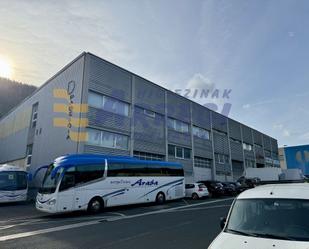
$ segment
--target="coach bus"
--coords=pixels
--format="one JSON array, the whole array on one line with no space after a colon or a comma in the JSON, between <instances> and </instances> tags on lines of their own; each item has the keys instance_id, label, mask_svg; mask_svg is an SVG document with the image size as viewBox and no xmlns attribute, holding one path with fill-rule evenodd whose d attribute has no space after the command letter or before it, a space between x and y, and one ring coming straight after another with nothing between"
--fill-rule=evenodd
<instances>
[{"instance_id":1,"label":"coach bus","mask_svg":"<svg viewBox=\"0 0 309 249\"><path fill-rule=\"evenodd\" d=\"M168 200L183 198L185 194L184 181L184 173L182 165L178 163L158 161L141 160L131 157L110 156L96 155L81 155L69 155L58 158L47 168L41 187L38 192L36 200L36 208L41 211L52 213L64 212L82 210L88 210L89 212L96 213L100 211L105 207L125 205L152 202L163 203Z\"/></svg>"},{"instance_id":2,"label":"coach bus","mask_svg":"<svg viewBox=\"0 0 309 249\"><path fill-rule=\"evenodd\" d=\"M27 176L27 172L25 171L21 168L17 166L13 166L5 164L6 165L0 165L0 203L26 201L27 199L28 184L27 182L28 178Z\"/></svg>"}]
</instances>

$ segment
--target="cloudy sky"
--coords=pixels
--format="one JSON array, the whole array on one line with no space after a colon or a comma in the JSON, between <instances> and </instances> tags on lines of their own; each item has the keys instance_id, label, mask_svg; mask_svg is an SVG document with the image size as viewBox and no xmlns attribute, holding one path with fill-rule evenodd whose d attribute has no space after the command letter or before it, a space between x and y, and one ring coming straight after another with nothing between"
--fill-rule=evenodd
<instances>
[{"instance_id":1,"label":"cloudy sky","mask_svg":"<svg viewBox=\"0 0 309 249\"><path fill-rule=\"evenodd\" d=\"M230 117L277 138L280 145L293 145L309 143L309 72L308 68L309 48L309 0L224 0L211 0L197 1L173 0L83 1L24 1L2 0L0 4L0 57L8 59L13 67L12 79L39 86L66 64L84 51L91 52L178 93L189 97L202 104L213 103L217 106L217 110L226 114ZM199 96L203 89L209 89L208 96Z\"/></svg>"}]
</instances>

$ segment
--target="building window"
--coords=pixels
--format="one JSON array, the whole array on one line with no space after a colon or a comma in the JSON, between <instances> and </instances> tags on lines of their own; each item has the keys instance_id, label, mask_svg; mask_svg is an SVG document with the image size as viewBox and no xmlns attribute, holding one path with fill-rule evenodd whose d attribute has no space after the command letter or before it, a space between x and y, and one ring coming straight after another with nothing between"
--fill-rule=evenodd
<instances>
[{"instance_id":1,"label":"building window","mask_svg":"<svg viewBox=\"0 0 309 249\"><path fill-rule=\"evenodd\" d=\"M191 157L191 149L178 146L172 145L168 145L168 154L176 158L183 159L190 159Z\"/></svg>"},{"instance_id":2,"label":"building window","mask_svg":"<svg viewBox=\"0 0 309 249\"><path fill-rule=\"evenodd\" d=\"M243 143L243 149L248 151L252 151L252 145L251 144Z\"/></svg>"},{"instance_id":3,"label":"building window","mask_svg":"<svg viewBox=\"0 0 309 249\"><path fill-rule=\"evenodd\" d=\"M186 133L190 132L189 131L189 125L186 123L175 119L169 118L168 119L168 126L169 128L179 132Z\"/></svg>"},{"instance_id":4,"label":"building window","mask_svg":"<svg viewBox=\"0 0 309 249\"><path fill-rule=\"evenodd\" d=\"M111 97L101 94L96 93L92 91L89 91L88 102L89 106L107 111L113 113L118 114L124 116L129 116L129 104Z\"/></svg>"},{"instance_id":5,"label":"building window","mask_svg":"<svg viewBox=\"0 0 309 249\"><path fill-rule=\"evenodd\" d=\"M27 166L30 166L32 161L32 156L33 146L32 144L27 146L27 150L26 155L27 153L26 162Z\"/></svg>"},{"instance_id":6,"label":"building window","mask_svg":"<svg viewBox=\"0 0 309 249\"><path fill-rule=\"evenodd\" d=\"M212 168L212 160L207 158L199 157L194 157L194 165L195 167L206 168Z\"/></svg>"},{"instance_id":7,"label":"building window","mask_svg":"<svg viewBox=\"0 0 309 249\"><path fill-rule=\"evenodd\" d=\"M125 135L110 132L93 129L89 128L88 130L87 128L88 136L88 144L91 145L99 146L103 147L119 149L128 150L128 145L129 137Z\"/></svg>"},{"instance_id":8,"label":"building window","mask_svg":"<svg viewBox=\"0 0 309 249\"><path fill-rule=\"evenodd\" d=\"M155 118L156 115L155 112L148 110L144 109L144 111L143 111L145 115L149 116L150 117Z\"/></svg>"},{"instance_id":9,"label":"building window","mask_svg":"<svg viewBox=\"0 0 309 249\"><path fill-rule=\"evenodd\" d=\"M38 103L37 103L33 105L32 110L31 124L31 128L35 128L37 124L38 114Z\"/></svg>"},{"instance_id":10,"label":"building window","mask_svg":"<svg viewBox=\"0 0 309 249\"><path fill-rule=\"evenodd\" d=\"M200 138L208 140L210 139L210 132L208 130L194 126L193 127L193 135Z\"/></svg>"},{"instance_id":11,"label":"building window","mask_svg":"<svg viewBox=\"0 0 309 249\"><path fill-rule=\"evenodd\" d=\"M217 163L222 164L229 164L229 157L228 155L220 154L216 153L215 155L215 159Z\"/></svg>"},{"instance_id":12,"label":"building window","mask_svg":"<svg viewBox=\"0 0 309 249\"><path fill-rule=\"evenodd\" d=\"M164 155L150 153L146 152L134 151L134 157L135 157L141 160L145 160L158 161L163 161L164 159Z\"/></svg>"}]
</instances>

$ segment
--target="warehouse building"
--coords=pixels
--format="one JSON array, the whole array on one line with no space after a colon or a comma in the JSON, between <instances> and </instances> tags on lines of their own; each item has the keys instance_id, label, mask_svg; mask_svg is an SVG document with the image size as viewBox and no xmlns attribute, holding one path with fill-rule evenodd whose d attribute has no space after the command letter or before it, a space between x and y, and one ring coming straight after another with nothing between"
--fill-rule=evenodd
<instances>
[{"instance_id":1,"label":"warehouse building","mask_svg":"<svg viewBox=\"0 0 309 249\"><path fill-rule=\"evenodd\" d=\"M49 80L31 96L0 120L0 163L10 163L23 166L29 171L33 172L40 166L51 163L56 157L66 154L77 153L87 153L121 155L129 155L144 159L180 162L184 167L186 180L191 181L204 179L229 180L237 179L243 172L245 167L279 167L277 140L236 121L221 115L128 71L89 53L83 53Z\"/></svg>"}]
</instances>

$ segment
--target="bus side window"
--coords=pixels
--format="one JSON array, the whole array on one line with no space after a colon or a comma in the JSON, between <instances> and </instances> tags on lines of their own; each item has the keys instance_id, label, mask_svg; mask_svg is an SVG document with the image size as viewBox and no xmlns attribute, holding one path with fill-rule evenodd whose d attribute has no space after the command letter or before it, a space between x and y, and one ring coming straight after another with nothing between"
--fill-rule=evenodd
<instances>
[{"instance_id":1,"label":"bus side window","mask_svg":"<svg viewBox=\"0 0 309 249\"><path fill-rule=\"evenodd\" d=\"M82 165L76 167L76 184L80 184L92 181L103 177L104 175L104 170L105 166L103 165Z\"/></svg>"},{"instance_id":2,"label":"bus side window","mask_svg":"<svg viewBox=\"0 0 309 249\"><path fill-rule=\"evenodd\" d=\"M61 182L60 186L59 191L63 191L70 188L75 186L75 167L71 167L73 168L69 168L65 173L61 181Z\"/></svg>"}]
</instances>

